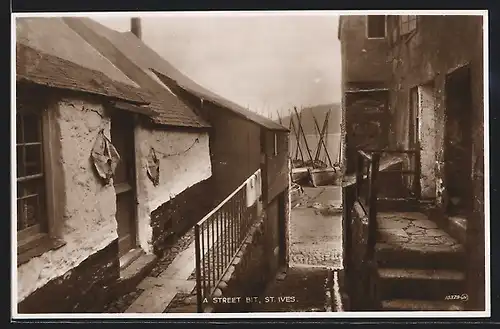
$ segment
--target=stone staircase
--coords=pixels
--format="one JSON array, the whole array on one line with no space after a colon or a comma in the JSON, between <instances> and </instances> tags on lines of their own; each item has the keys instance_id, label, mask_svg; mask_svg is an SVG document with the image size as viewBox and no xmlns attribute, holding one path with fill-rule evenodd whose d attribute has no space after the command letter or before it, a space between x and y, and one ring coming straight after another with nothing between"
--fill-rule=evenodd
<instances>
[{"instance_id":1,"label":"stone staircase","mask_svg":"<svg viewBox=\"0 0 500 329\"><path fill-rule=\"evenodd\" d=\"M464 309L465 296L464 248L462 244L442 230L424 214L417 212L380 212L377 218L379 228L376 249L376 256L378 267L378 293L382 310L391 311L455 311Z\"/></svg>"}]
</instances>

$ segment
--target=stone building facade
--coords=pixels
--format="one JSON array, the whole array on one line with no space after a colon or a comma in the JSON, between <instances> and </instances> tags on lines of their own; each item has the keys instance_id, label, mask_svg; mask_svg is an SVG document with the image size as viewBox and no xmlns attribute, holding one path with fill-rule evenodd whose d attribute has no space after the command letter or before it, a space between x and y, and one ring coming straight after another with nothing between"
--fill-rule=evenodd
<instances>
[{"instance_id":1,"label":"stone building facade","mask_svg":"<svg viewBox=\"0 0 500 329\"><path fill-rule=\"evenodd\" d=\"M349 164L349 148L371 146L419 150L421 198L432 204L438 211L440 219L461 221L466 236L467 262L467 280L471 309L484 309L484 270L485 246L484 161L484 90L483 15L423 15L371 16L346 16L341 18L339 26L339 38L342 44L342 63L344 123L346 127L347 159ZM352 126L360 123L359 111L367 112L378 104L384 104L378 120L383 123L374 138L377 142L369 144L365 135L357 140ZM353 106L358 99L360 106Z\"/></svg>"}]
</instances>

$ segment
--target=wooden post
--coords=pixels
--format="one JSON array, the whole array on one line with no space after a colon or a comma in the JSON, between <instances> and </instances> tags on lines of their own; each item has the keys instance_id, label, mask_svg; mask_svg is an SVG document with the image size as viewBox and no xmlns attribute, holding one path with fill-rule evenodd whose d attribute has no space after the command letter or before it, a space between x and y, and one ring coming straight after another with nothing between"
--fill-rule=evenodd
<instances>
[{"instance_id":1,"label":"wooden post","mask_svg":"<svg viewBox=\"0 0 500 329\"><path fill-rule=\"evenodd\" d=\"M370 165L370 172L368 184L369 184L368 195L368 199L367 201L369 210L368 227L368 260L372 261L375 254L375 249L378 225L377 224L377 200L378 198L377 181L379 169L380 157L380 153L372 153L372 157Z\"/></svg>"},{"instance_id":2,"label":"wooden post","mask_svg":"<svg viewBox=\"0 0 500 329\"><path fill-rule=\"evenodd\" d=\"M325 150L326 156L328 159L330 166L333 167L333 163L332 162L328 151L325 144L324 145L324 140L322 140L322 145L324 146ZM315 126L318 131L320 130L319 125L316 119L313 114ZM328 118L328 113L327 116L325 119L325 123L327 126L328 124L327 120ZM324 126L323 128L325 128L325 124Z\"/></svg>"},{"instance_id":3,"label":"wooden post","mask_svg":"<svg viewBox=\"0 0 500 329\"><path fill-rule=\"evenodd\" d=\"M295 126L294 122L292 121L291 120L291 125L295 134L297 146L295 154L295 159L298 159L298 154L300 151L301 160L304 161L303 153L301 148L300 145L300 132ZM292 119L293 121L293 118Z\"/></svg>"},{"instance_id":4,"label":"wooden post","mask_svg":"<svg viewBox=\"0 0 500 329\"><path fill-rule=\"evenodd\" d=\"M316 129L315 130L316 134L318 137L318 144L316 148L314 160L318 160L319 156L322 139L323 133L325 127L323 123L323 127L320 132L319 125L315 116L314 113L311 113L313 120L315 124Z\"/></svg>"},{"instance_id":5,"label":"wooden post","mask_svg":"<svg viewBox=\"0 0 500 329\"><path fill-rule=\"evenodd\" d=\"M300 119L299 121L299 127L300 131L304 138L305 145L310 159L313 163L312 164L314 168L314 162L311 154L310 151L308 144L307 139L303 130L303 129ZM294 110L297 116L298 118L299 116L296 107L294 107Z\"/></svg>"}]
</instances>

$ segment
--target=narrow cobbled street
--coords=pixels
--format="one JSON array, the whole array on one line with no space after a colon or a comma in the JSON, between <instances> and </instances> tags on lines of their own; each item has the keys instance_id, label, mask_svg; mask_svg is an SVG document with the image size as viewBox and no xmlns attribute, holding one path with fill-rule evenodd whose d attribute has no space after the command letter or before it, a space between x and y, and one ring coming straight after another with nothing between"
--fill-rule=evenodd
<instances>
[{"instance_id":1,"label":"narrow cobbled street","mask_svg":"<svg viewBox=\"0 0 500 329\"><path fill-rule=\"evenodd\" d=\"M270 282L259 302L252 307L252 312L338 312L343 310L343 304L340 291L342 263L342 239L341 188L336 186L304 187L299 199L293 203L291 216L290 231L290 267L278 273L274 281Z\"/></svg>"}]
</instances>

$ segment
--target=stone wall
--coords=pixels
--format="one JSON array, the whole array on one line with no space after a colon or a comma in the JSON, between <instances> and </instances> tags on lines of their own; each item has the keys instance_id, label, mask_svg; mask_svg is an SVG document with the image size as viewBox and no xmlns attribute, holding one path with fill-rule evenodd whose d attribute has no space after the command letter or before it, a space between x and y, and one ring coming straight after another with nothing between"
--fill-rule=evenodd
<instances>
[{"instance_id":1,"label":"stone wall","mask_svg":"<svg viewBox=\"0 0 500 329\"><path fill-rule=\"evenodd\" d=\"M151 253L154 249L164 238L170 234L170 222L172 218L167 213L173 211L179 213L197 207L199 202L208 196L208 192L199 183L212 176L212 168L210 160L209 141L209 134L205 131L197 131L164 129L148 125L142 124L136 127L136 152L138 215L138 241L141 248L147 253ZM159 183L156 187L147 175L148 157L153 147L159 162ZM191 223L197 219L180 215L177 220L186 220ZM182 196L178 201L177 196Z\"/></svg>"},{"instance_id":2,"label":"stone wall","mask_svg":"<svg viewBox=\"0 0 500 329\"><path fill-rule=\"evenodd\" d=\"M119 278L118 239L114 241L101 250L91 255L80 264L65 273L61 276L51 280L44 285L18 304L18 313L69 313L98 312L102 312L102 306L106 304L114 292L115 284Z\"/></svg>"},{"instance_id":3,"label":"stone wall","mask_svg":"<svg viewBox=\"0 0 500 329\"><path fill-rule=\"evenodd\" d=\"M101 128L108 137L110 133L110 121L101 103L93 98L60 98L48 108L49 122L51 129L50 150L45 150L45 155L53 158L55 178L53 184L53 199L56 213L51 231L56 238L63 240L65 244L56 250L50 250L18 266L17 271L17 292L20 312L49 311L70 311L79 310L91 304L88 299L111 280L118 275L118 253L111 252L116 249L117 225L115 218L116 204L114 185L103 185L100 179L95 173L90 157L95 140Z\"/></svg>"},{"instance_id":4,"label":"stone wall","mask_svg":"<svg viewBox=\"0 0 500 329\"><path fill-rule=\"evenodd\" d=\"M209 178L190 187L185 190L172 199L166 202L151 213L151 223L153 239L153 252L158 255L162 254L168 242L181 236L214 208L212 197L210 199L212 184L212 180Z\"/></svg>"},{"instance_id":5,"label":"stone wall","mask_svg":"<svg viewBox=\"0 0 500 329\"><path fill-rule=\"evenodd\" d=\"M407 148L408 140L408 124L409 92L415 86L421 86L421 101L428 103L423 106L425 112L420 114L424 120L421 127L422 145L422 191L424 196L436 198L438 203L442 202L443 191L445 183L443 179L444 163L444 148L446 113L446 99L445 90L446 76L456 69L467 64L471 67L472 85L473 118L471 122L475 136L473 136L476 153L473 158L483 157L483 72L482 31L481 16L419 16L417 32L409 40L394 47L390 53L390 57L394 74L391 84L390 108L392 115L391 136L392 144ZM464 44L470 45L464 48Z\"/></svg>"},{"instance_id":6,"label":"stone wall","mask_svg":"<svg viewBox=\"0 0 500 329\"><path fill-rule=\"evenodd\" d=\"M386 57L389 47L386 39L368 39L366 35L366 15L354 15L352 16L342 16L341 23L341 32L340 36L342 59L342 78L344 87L347 87L350 83L354 83L360 88L364 87L359 83L375 82L382 83L388 81L391 77Z\"/></svg>"}]
</instances>

